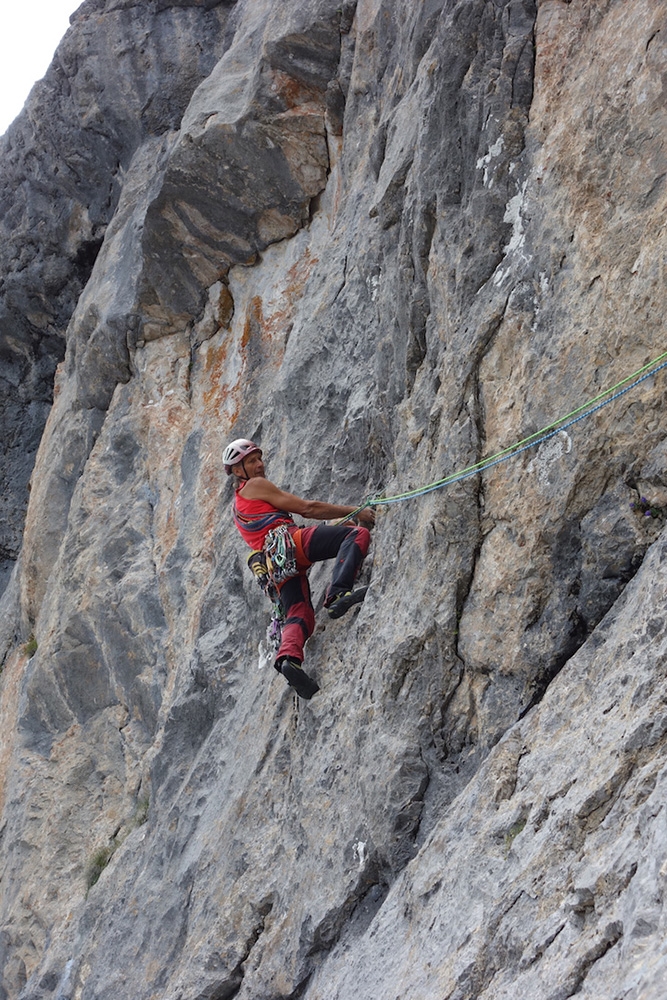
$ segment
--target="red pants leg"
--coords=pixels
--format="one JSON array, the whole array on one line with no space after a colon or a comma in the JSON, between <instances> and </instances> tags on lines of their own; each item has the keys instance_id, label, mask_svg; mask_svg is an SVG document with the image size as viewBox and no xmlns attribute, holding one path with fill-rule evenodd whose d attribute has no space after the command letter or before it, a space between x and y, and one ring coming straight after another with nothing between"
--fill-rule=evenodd
<instances>
[{"instance_id":1,"label":"red pants leg","mask_svg":"<svg viewBox=\"0 0 667 1000\"><path fill-rule=\"evenodd\" d=\"M300 574L286 581L280 588L280 599L286 619L282 629L281 643L276 658L276 664L283 658L287 657L302 664L304 657L303 646L313 632L315 624L315 617L312 605L309 583L305 573Z\"/></svg>"},{"instance_id":2,"label":"red pants leg","mask_svg":"<svg viewBox=\"0 0 667 1000\"><path fill-rule=\"evenodd\" d=\"M306 528L301 530L301 540L305 556L312 563L335 558L331 581L324 603L325 607L329 606L335 596L351 590L364 558L367 554L370 543L370 532L365 527L347 524L338 526L322 525L312 528Z\"/></svg>"}]
</instances>

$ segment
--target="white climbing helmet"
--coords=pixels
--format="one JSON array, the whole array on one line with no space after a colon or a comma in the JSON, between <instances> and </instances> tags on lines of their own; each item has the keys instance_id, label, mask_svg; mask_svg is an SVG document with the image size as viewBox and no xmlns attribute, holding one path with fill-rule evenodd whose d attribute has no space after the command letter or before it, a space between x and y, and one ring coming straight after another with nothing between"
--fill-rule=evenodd
<instances>
[{"instance_id":1,"label":"white climbing helmet","mask_svg":"<svg viewBox=\"0 0 667 1000\"><path fill-rule=\"evenodd\" d=\"M231 474L232 466L240 462L253 452L261 450L258 445L247 439L236 439L226 446L223 455L223 461L227 475Z\"/></svg>"}]
</instances>

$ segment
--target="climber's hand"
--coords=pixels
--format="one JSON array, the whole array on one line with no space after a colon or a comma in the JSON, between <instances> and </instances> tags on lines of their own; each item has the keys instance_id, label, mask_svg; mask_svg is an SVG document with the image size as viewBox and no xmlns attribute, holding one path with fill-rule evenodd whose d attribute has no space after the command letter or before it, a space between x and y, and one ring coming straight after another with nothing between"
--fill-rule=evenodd
<instances>
[{"instance_id":1,"label":"climber's hand","mask_svg":"<svg viewBox=\"0 0 667 1000\"><path fill-rule=\"evenodd\" d=\"M371 508L365 508L359 512L356 518L359 523L370 529L374 527L375 523L375 511Z\"/></svg>"}]
</instances>

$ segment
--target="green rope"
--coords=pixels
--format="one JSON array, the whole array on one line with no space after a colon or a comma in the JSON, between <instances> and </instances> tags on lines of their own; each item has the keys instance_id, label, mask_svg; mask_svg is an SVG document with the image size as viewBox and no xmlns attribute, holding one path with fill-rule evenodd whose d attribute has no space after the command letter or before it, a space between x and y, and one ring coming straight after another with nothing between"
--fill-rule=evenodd
<instances>
[{"instance_id":1,"label":"green rope","mask_svg":"<svg viewBox=\"0 0 667 1000\"><path fill-rule=\"evenodd\" d=\"M331 523L335 526L338 526L344 524L353 519L362 511L368 507L373 506L375 501L371 498L368 498L364 503L345 516Z\"/></svg>"},{"instance_id":2,"label":"green rope","mask_svg":"<svg viewBox=\"0 0 667 1000\"><path fill-rule=\"evenodd\" d=\"M337 523L342 523L354 517L366 507L393 503L421 496L428 492L441 488L476 474L517 455L528 448L536 446L568 427L599 410L635 387L667 366L667 351L622 380L540 430L535 432L510 446L476 463L425 486L388 497L371 497L353 512Z\"/></svg>"}]
</instances>

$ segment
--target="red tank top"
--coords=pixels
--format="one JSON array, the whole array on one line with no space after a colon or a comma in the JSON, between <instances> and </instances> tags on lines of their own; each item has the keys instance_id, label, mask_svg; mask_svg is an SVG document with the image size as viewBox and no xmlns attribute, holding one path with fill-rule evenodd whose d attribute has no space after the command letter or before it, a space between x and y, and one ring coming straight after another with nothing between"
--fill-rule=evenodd
<instances>
[{"instance_id":1,"label":"red tank top","mask_svg":"<svg viewBox=\"0 0 667 1000\"><path fill-rule=\"evenodd\" d=\"M266 501L258 499L246 499L242 492L246 483L242 483L235 493L233 509L233 515L235 523L244 540L252 549L257 550L262 549L267 533L273 528L280 524L296 525L289 512L279 510Z\"/></svg>"}]
</instances>

